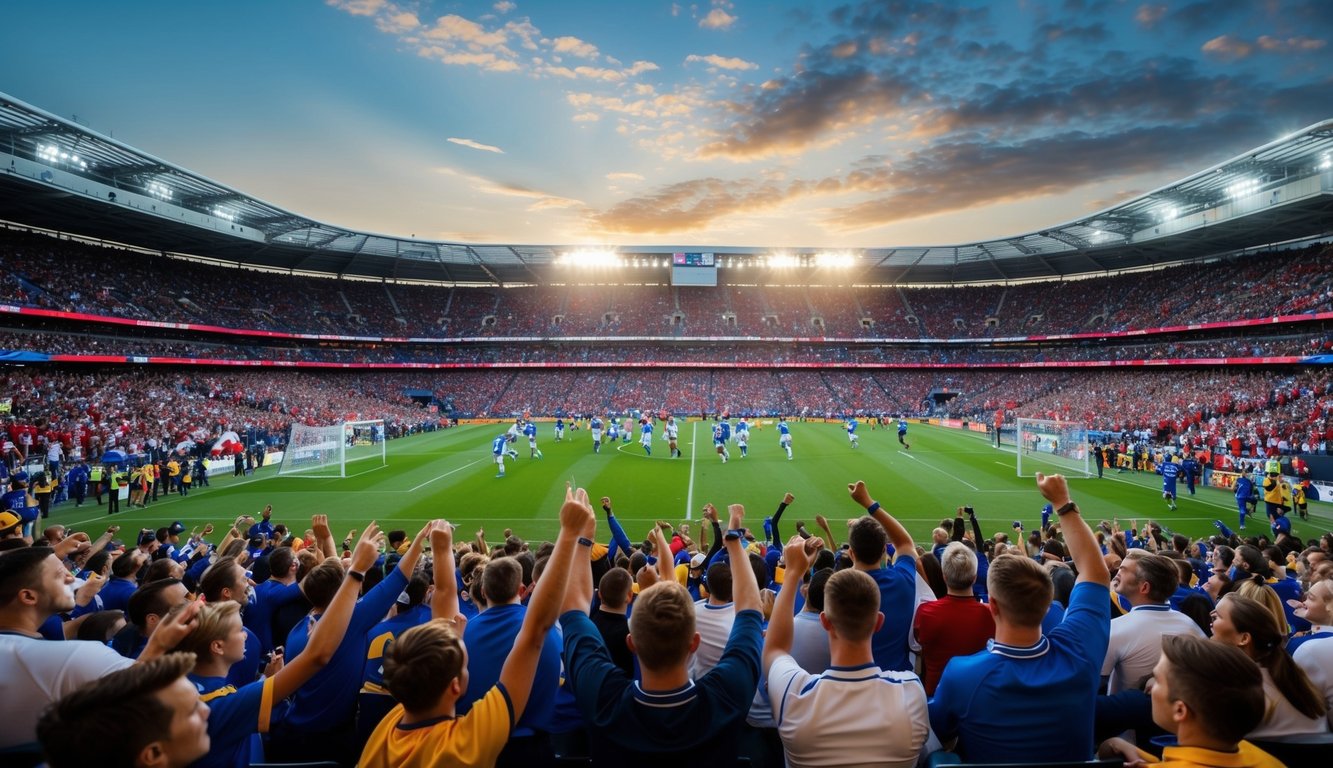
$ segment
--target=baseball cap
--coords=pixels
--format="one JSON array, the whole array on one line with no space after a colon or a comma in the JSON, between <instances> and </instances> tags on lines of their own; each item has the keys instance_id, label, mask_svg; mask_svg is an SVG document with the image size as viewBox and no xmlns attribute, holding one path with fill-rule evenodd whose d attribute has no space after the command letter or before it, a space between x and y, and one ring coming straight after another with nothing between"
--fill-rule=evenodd
<instances>
[{"instance_id":1,"label":"baseball cap","mask_svg":"<svg viewBox=\"0 0 1333 768\"><path fill-rule=\"evenodd\" d=\"M706 557L704 553L697 553L690 560L689 565L691 569L695 569L702 568L706 560ZM12 513L3 513L7 515Z\"/></svg>"},{"instance_id":2,"label":"baseball cap","mask_svg":"<svg viewBox=\"0 0 1333 768\"><path fill-rule=\"evenodd\" d=\"M157 540L154 533L150 531L143 531L138 538L138 545L144 545L149 544Z\"/></svg>"},{"instance_id":3,"label":"baseball cap","mask_svg":"<svg viewBox=\"0 0 1333 768\"><path fill-rule=\"evenodd\" d=\"M184 525L181 521L174 521L168 528L168 533L171 535L177 535L185 531L186 529Z\"/></svg>"},{"instance_id":4,"label":"baseball cap","mask_svg":"<svg viewBox=\"0 0 1333 768\"><path fill-rule=\"evenodd\" d=\"M20 517L11 510L0 511L0 530L5 530L20 524L22 522ZM698 557L702 558L702 554Z\"/></svg>"}]
</instances>

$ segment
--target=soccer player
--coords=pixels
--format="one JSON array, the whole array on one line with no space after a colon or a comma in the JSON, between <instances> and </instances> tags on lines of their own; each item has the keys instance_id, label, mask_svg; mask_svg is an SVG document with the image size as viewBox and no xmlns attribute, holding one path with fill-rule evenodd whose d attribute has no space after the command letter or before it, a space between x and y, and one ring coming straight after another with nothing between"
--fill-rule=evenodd
<instances>
[{"instance_id":1,"label":"soccer player","mask_svg":"<svg viewBox=\"0 0 1333 768\"><path fill-rule=\"evenodd\" d=\"M601 418L597 416L593 416L590 421L590 430L594 445L594 453L600 453L603 428L603 422Z\"/></svg>"},{"instance_id":2,"label":"soccer player","mask_svg":"<svg viewBox=\"0 0 1333 768\"><path fill-rule=\"evenodd\" d=\"M1303 480L1296 483L1292 486L1292 498L1295 509L1302 520L1308 520L1308 507L1307 498L1304 485L1310 481Z\"/></svg>"},{"instance_id":3,"label":"soccer player","mask_svg":"<svg viewBox=\"0 0 1333 768\"><path fill-rule=\"evenodd\" d=\"M505 468L504 461L508 439L507 435L501 433L493 440L492 447L494 462L498 468L497 478L503 478L505 475Z\"/></svg>"},{"instance_id":4,"label":"soccer player","mask_svg":"<svg viewBox=\"0 0 1333 768\"><path fill-rule=\"evenodd\" d=\"M1196 495L1196 478L1200 474L1199 465L1192 452L1185 452L1181 466L1181 472L1184 477L1186 484L1188 493L1192 496Z\"/></svg>"},{"instance_id":5,"label":"soccer player","mask_svg":"<svg viewBox=\"0 0 1333 768\"><path fill-rule=\"evenodd\" d=\"M640 443L643 447L647 455L651 456L653 430L653 426L647 417L641 417L640 422L640 428L641 434Z\"/></svg>"},{"instance_id":6,"label":"soccer player","mask_svg":"<svg viewBox=\"0 0 1333 768\"><path fill-rule=\"evenodd\" d=\"M543 454L537 447L537 438L536 440L537 429L534 422L528 421L524 428L524 432L527 436L530 450L530 458L534 458L539 459L543 458Z\"/></svg>"},{"instance_id":7,"label":"soccer player","mask_svg":"<svg viewBox=\"0 0 1333 768\"><path fill-rule=\"evenodd\" d=\"M622 423L621 434L622 442L626 444L630 443L631 437L632 427L629 426L629 420L628 417L623 425Z\"/></svg>"},{"instance_id":8,"label":"soccer player","mask_svg":"<svg viewBox=\"0 0 1333 768\"><path fill-rule=\"evenodd\" d=\"M904 418L899 417L897 421L897 433L900 444L907 450L910 450L910 445L906 440L907 431L908 425Z\"/></svg>"},{"instance_id":9,"label":"soccer player","mask_svg":"<svg viewBox=\"0 0 1333 768\"><path fill-rule=\"evenodd\" d=\"M607 434L608 442L612 444L616 443L619 437L620 427L618 419L614 417L610 419L607 429Z\"/></svg>"},{"instance_id":10,"label":"soccer player","mask_svg":"<svg viewBox=\"0 0 1333 768\"><path fill-rule=\"evenodd\" d=\"M1175 502L1177 496L1176 489L1177 479L1181 472L1181 465L1175 463L1169 454L1155 472L1163 477L1163 489L1162 493L1163 499L1167 501L1169 509L1173 511L1177 509Z\"/></svg>"},{"instance_id":11,"label":"soccer player","mask_svg":"<svg viewBox=\"0 0 1333 768\"><path fill-rule=\"evenodd\" d=\"M1255 485L1249 476L1245 474L1240 474L1234 484L1234 495L1239 513L1240 530L1244 530L1247 516L1250 510L1251 499L1255 497Z\"/></svg>"},{"instance_id":12,"label":"soccer player","mask_svg":"<svg viewBox=\"0 0 1333 768\"><path fill-rule=\"evenodd\" d=\"M791 444L792 440L789 428L787 423L785 417L780 417L778 422L779 440L780 447L785 450L789 461L793 459Z\"/></svg>"},{"instance_id":13,"label":"soccer player","mask_svg":"<svg viewBox=\"0 0 1333 768\"><path fill-rule=\"evenodd\" d=\"M564 433L565 427L563 419L558 417L554 426L554 442L562 442Z\"/></svg>"},{"instance_id":14,"label":"soccer player","mask_svg":"<svg viewBox=\"0 0 1333 768\"><path fill-rule=\"evenodd\" d=\"M670 455L674 458L679 458L681 454L678 447L678 426L675 422L673 416L668 416L666 420L666 424L664 428L664 434L669 443Z\"/></svg>"},{"instance_id":15,"label":"soccer player","mask_svg":"<svg viewBox=\"0 0 1333 768\"><path fill-rule=\"evenodd\" d=\"M724 414L723 418L720 424L722 435L723 446L731 440L732 432L732 427L729 420L729 416Z\"/></svg>"},{"instance_id":16,"label":"soccer player","mask_svg":"<svg viewBox=\"0 0 1333 768\"><path fill-rule=\"evenodd\" d=\"M748 444L749 434L748 429L742 430L738 428L735 434L735 440L739 447L742 459L748 455ZM740 424L744 424L743 420Z\"/></svg>"},{"instance_id":17,"label":"soccer player","mask_svg":"<svg viewBox=\"0 0 1333 768\"><path fill-rule=\"evenodd\" d=\"M856 433L858 422L855 417L851 417L847 421L845 426L851 447L854 449L859 447L859 438Z\"/></svg>"},{"instance_id":18,"label":"soccer player","mask_svg":"<svg viewBox=\"0 0 1333 768\"><path fill-rule=\"evenodd\" d=\"M725 440L721 421L715 425L713 431L713 441L717 452L724 464L728 461L729 455L725 445Z\"/></svg>"}]
</instances>

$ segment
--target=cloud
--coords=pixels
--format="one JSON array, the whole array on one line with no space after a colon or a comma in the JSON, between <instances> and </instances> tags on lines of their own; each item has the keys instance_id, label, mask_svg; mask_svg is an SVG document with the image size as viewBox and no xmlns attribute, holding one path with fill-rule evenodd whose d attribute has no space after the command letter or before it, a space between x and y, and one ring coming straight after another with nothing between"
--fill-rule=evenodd
<instances>
[{"instance_id":1,"label":"cloud","mask_svg":"<svg viewBox=\"0 0 1333 768\"><path fill-rule=\"evenodd\" d=\"M1256 42L1260 50L1275 53L1294 53L1314 51L1325 47L1327 41L1320 39L1316 39L1300 36L1281 39L1265 35L1259 37Z\"/></svg>"},{"instance_id":2,"label":"cloud","mask_svg":"<svg viewBox=\"0 0 1333 768\"><path fill-rule=\"evenodd\" d=\"M1232 35L1223 35L1211 39L1204 43L1201 49L1204 53L1219 58L1233 60L1242 59L1251 55L1255 50L1253 45Z\"/></svg>"},{"instance_id":3,"label":"cloud","mask_svg":"<svg viewBox=\"0 0 1333 768\"><path fill-rule=\"evenodd\" d=\"M507 41L507 35L501 30L488 31L481 24L454 14L438 17L434 26L425 31L425 36L433 40L459 43L480 48L503 46Z\"/></svg>"},{"instance_id":4,"label":"cloud","mask_svg":"<svg viewBox=\"0 0 1333 768\"><path fill-rule=\"evenodd\" d=\"M736 22L737 17L730 14L721 8L713 8L710 12L699 21L699 27L706 29L712 29L723 30L728 29Z\"/></svg>"},{"instance_id":5,"label":"cloud","mask_svg":"<svg viewBox=\"0 0 1333 768\"><path fill-rule=\"evenodd\" d=\"M417 28L422 24L416 14L405 11L379 16L376 20L376 25L381 31L392 34L401 34L409 32Z\"/></svg>"},{"instance_id":6,"label":"cloud","mask_svg":"<svg viewBox=\"0 0 1333 768\"><path fill-rule=\"evenodd\" d=\"M1154 28L1166 15L1168 8L1164 5L1145 4L1139 6L1135 14L1135 21L1141 26L1150 29Z\"/></svg>"},{"instance_id":7,"label":"cloud","mask_svg":"<svg viewBox=\"0 0 1333 768\"><path fill-rule=\"evenodd\" d=\"M387 4L387 0L325 0L328 5L356 16L373 16L380 12Z\"/></svg>"},{"instance_id":8,"label":"cloud","mask_svg":"<svg viewBox=\"0 0 1333 768\"><path fill-rule=\"evenodd\" d=\"M725 57L714 54L704 55L690 54L685 59L686 63L704 62L714 68L729 70L754 70L758 68L757 64L740 58L732 57Z\"/></svg>"},{"instance_id":9,"label":"cloud","mask_svg":"<svg viewBox=\"0 0 1333 768\"><path fill-rule=\"evenodd\" d=\"M451 143L481 151L504 154L504 151L498 147L481 143L471 139L452 137L445 139Z\"/></svg>"},{"instance_id":10,"label":"cloud","mask_svg":"<svg viewBox=\"0 0 1333 768\"><path fill-rule=\"evenodd\" d=\"M582 112L573 116L572 121L577 123L580 122L596 122L602 118L598 113L592 112Z\"/></svg>"},{"instance_id":11,"label":"cloud","mask_svg":"<svg viewBox=\"0 0 1333 768\"><path fill-rule=\"evenodd\" d=\"M506 14L512 11L517 7L515 3L508 0L501 0L493 5L493 9L500 14Z\"/></svg>"},{"instance_id":12,"label":"cloud","mask_svg":"<svg viewBox=\"0 0 1333 768\"><path fill-rule=\"evenodd\" d=\"M445 166L440 166L433 169L437 173L462 179L471 185L478 192L498 196L534 200L525 210L532 211L580 207L587 206L581 201L536 190L520 183L496 181Z\"/></svg>"},{"instance_id":13,"label":"cloud","mask_svg":"<svg viewBox=\"0 0 1333 768\"><path fill-rule=\"evenodd\" d=\"M572 36L556 37L552 42L552 49L557 53L567 53L584 59L596 59L598 55L598 48L594 45Z\"/></svg>"},{"instance_id":14,"label":"cloud","mask_svg":"<svg viewBox=\"0 0 1333 768\"><path fill-rule=\"evenodd\" d=\"M1301 36L1282 38L1264 35L1251 42L1230 34L1209 39L1201 48L1204 53L1223 60L1238 60L1246 58L1256 53L1287 54L1306 53L1319 50L1326 46L1325 40Z\"/></svg>"},{"instance_id":15,"label":"cloud","mask_svg":"<svg viewBox=\"0 0 1333 768\"><path fill-rule=\"evenodd\" d=\"M631 180L642 181L645 177L640 174L632 172L613 172L605 174L605 178L609 180Z\"/></svg>"}]
</instances>

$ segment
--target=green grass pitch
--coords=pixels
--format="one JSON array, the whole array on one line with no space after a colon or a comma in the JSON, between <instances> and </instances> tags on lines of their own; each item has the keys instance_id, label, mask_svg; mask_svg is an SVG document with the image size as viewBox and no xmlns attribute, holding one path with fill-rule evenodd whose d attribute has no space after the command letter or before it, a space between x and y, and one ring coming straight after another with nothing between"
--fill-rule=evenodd
<instances>
[{"instance_id":1,"label":"green grass pitch","mask_svg":"<svg viewBox=\"0 0 1333 768\"><path fill-rule=\"evenodd\" d=\"M172 497L110 517L90 499L81 509L68 502L53 509L51 521L97 536L112 518L128 542L137 526L156 528L180 519L188 529L210 521L223 528L242 513L257 516L266 503L274 505L274 520L303 533L312 514L329 514L337 537L376 519L383 530L402 528L414 533L427 519L447 518L469 536L481 526L494 544L506 527L534 541L553 539L566 480L586 488L593 499L608 495L631 540L642 540L655 519L697 521L704 503L745 505L748 525L758 533L786 491L797 499L783 516L781 533L790 536L799 520L815 533L814 515L825 514L840 542L845 540L844 521L861 511L846 495L846 483L865 479L872 494L907 527L919 544L929 544L931 530L963 504L975 507L985 535L1012 530L1012 521L1021 520L1028 532L1037 526L1043 502L1031 478L1016 477L1014 453L993 448L983 435L913 423L909 431L910 452L900 449L894 429L859 429L860 448L852 449L840 424L792 422L794 461L777 446L777 431L770 422L752 432L748 459L733 444L730 463L722 464L711 443L711 421L680 424L682 458L671 459L659 432L650 458L636 441L605 446L594 455L588 431L567 432L564 442L554 443L550 422L538 425L543 460L529 460L526 439L513 444L521 458L507 461L507 477L496 479L490 442L504 427L498 424L473 424L389 442L387 467L351 463L347 479L278 477L276 465L244 478L215 477L211 488L194 488L188 498ZM1238 517L1229 491L1201 487L1195 497L1184 495L1176 512L1167 511L1156 475L1108 472L1105 479L1071 479L1072 494L1091 523L1118 517L1123 526L1152 519L1193 537L1213 534L1215 518L1235 529ZM1333 528L1333 517L1325 503L1311 502L1311 521L1293 520L1295 532L1307 540ZM1249 534L1264 530L1261 520L1250 523ZM598 540L610 538L602 526Z\"/></svg>"}]
</instances>

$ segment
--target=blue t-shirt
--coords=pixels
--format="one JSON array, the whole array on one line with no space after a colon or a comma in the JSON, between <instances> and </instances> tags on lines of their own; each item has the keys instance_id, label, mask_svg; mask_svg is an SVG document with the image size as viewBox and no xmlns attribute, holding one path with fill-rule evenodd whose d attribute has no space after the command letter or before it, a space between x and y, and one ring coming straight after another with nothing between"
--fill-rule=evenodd
<instances>
[{"instance_id":1,"label":"blue t-shirt","mask_svg":"<svg viewBox=\"0 0 1333 768\"><path fill-rule=\"evenodd\" d=\"M847 422L846 430L850 434L854 434L858 425L857 420L852 419Z\"/></svg>"},{"instance_id":2,"label":"blue t-shirt","mask_svg":"<svg viewBox=\"0 0 1333 768\"><path fill-rule=\"evenodd\" d=\"M367 651L367 634L386 614L409 581L400 568L393 568L385 578L365 595L357 605L342 640L330 661L294 694L292 710L285 720L284 726L295 732L322 732L336 729L352 722ZM307 646L312 621L308 618L298 622L289 634L286 644L286 658L293 659Z\"/></svg>"},{"instance_id":3,"label":"blue t-shirt","mask_svg":"<svg viewBox=\"0 0 1333 768\"><path fill-rule=\"evenodd\" d=\"M780 435L788 435L790 432L789 428L786 422L779 422L778 428Z\"/></svg>"},{"instance_id":4,"label":"blue t-shirt","mask_svg":"<svg viewBox=\"0 0 1333 768\"><path fill-rule=\"evenodd\" d=\"M703 676L674 691L645 691L612 662L599 632L588 616L577 610L562 614L567 680L589 730L591 757L594 765L630 764L638 768L678 768L689 765L731 765L736 761L738 739L759 683L762 640L762 613L755 610L738 611L727 643L717 665Z\"/></svg>"},{"instance_id":5,"label":"blue t-shirt","mask_svg":"<svg viewBox=\"0 0 1333 768\"><path fill-rule=\"evenodd\" d=\"M498 456L504 453L506 445L507 439L505 435L500 435L493 440L492 449L494 455Z\"/></svg>"},{"instance_id":6,"label":"blue t-shirt","mask_svg":"<svg viewBox=\"0 0 1333 768\"><path fill-rule=\"evenodd\" d=\"M98 593L102 606L100 610L119 610L126 611L128 607L128 601L137 589L137 584L133 581L113 576Z\"/></svg>"},{"instance_id":7,"label":"blue t-shirt","mask_svg":"<svg viewBox=\"0 0 1333 768\"><path fill-rule=\"evenodd\" d=\"M488 607L467 622L463 639L468 650L468 688L456 703L456 714L461 717L498 682L505 660L511 652L528 608L520 604L506 604ZM547 634L537 666L528 703L510 736L529 736L535 731L550 732L556 690L560 683L561 659L561 636L554 626Z\"/></svg>"},{"instance_id":8,"label":"blue t-shirt","mask_svg":"<svg viewBox=\"0 0 1333 768\"><path fill-rule=\"evenodd\" d=\"M875 664L885 671L913 671L909 658L909 635L911 631L916 595L916 558L911 555L902 554L890 566L870 571L869 575L877 582L881 596L880 610L885 618L880 628L872 637L872 647Z\"/></svg>"},{"instance_id":9,"label":"blue t-shirt","mask_svg":"<svg viewBox=\"0 0 1333 768\"><path fill-rule=\"evenodd\" d=\"M249 743L251 734L268 732L274 706L271 680L258 681L239 688L228 683L226 679L218 677L206 677L190 674L187 679L196 687L202 700L210 709L207 725L210 741L209 753L191 764L191 768L244 768L250 764Z\"/></svg>"},{"instance_id":10,"label":"blue t-shirt","mask_svg":"<svg viewBox=\"0 0 1333 768\"><path fill-rule=\"evenodd\" d=\"M908 426L905 421L899 420L897 424L897 430L899 434L904 434L907 432Z\"/></svg>"},{"instance_id":11,"label":"blue t-shirt","mask_svg":"<svg viewBox=\"0 0 1333 768\"><path fill-rule=\"evenodd\" d=\"M430 621L431 617L429 605L423 604L377 624L367 634L368 649L362 678L363 684L383 689L383 660L389 649L398 636L410 629Z\"/></svg>"},{"instance_id":12,"label":"blue t-shirt","mask_svg":"<svg viewBox=\"0 0 1333 768\"><path fill-rule=\"evenodd\" d=\"M251 630L258 640L261 653L266 653L273 650L275 646L272 629L273 617L277 610L288 604L303 599L298 582L287 585L270 578L256 585L254 590L255 600L243 611L243 624Z\"/></svg>"},{"instance_id":13,"label":"blue t-shirt","mask_svg":"<svg viewBox=\"0 0 1333 768\"><path fill-rule=\"evenodd\" d=\"M1023 648L991 642L986 651L949 660L929 707L932 728L942 741L958 736L957 752L967 761L1030 763L1091 760L1094 748L1094 715L1102 664L1108 648L1110 629L1110 595L1108 586L1087 582L1075 584L1063 621L1034 646ZM1031 738L1015 738L1015 734L1026 734Z\"/></svg>"},{"instance_id":14,"label":"blue t-shirt","mask_svg":"<svg viewBox=\"0 0 1333 768\"><path fill-rule=\"evenodd\" d=\"M534 438L537 433L537 429L534 423L529 422L524 429L524 434L530 438Z\"/></svg>"}]
</instances>

